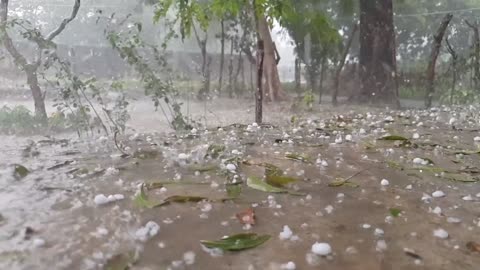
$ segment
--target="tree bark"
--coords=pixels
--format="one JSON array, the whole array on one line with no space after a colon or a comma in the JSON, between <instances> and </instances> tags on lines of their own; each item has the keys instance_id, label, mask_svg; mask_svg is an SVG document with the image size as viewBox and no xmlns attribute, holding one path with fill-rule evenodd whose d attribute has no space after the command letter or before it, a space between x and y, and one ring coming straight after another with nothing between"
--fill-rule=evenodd
<instances>
[{"instance_id":1,"label":"tree bark","mask_svg":"<svg viewBox=\"0 0 480 270\"><path fill-rule=\"evenodd\" d=\"M230 57L228 69L228 87L229 97L232 98L233 98L234 89L232 88L234 87L233 82L234 58L233 51L234 53L234 45L233 40L232 40L230 52Z\"/></svg>"},{"instance_id":2,"label":"tree bark","mask_svg":"<svg viewBox=\"0 0 480 270\"><path fill-rule=\"evenodd\" d=\"M358 31L358 25L359 24L355 23L345 46L344 51L338 65L335 73L334 84L334 88L332 96L332 104L336 107L338 103L337 98L339 89L341 72L342 72L344 66L355 36L357 31Z\"/></svg>"},{"instance_id":3,"label":"tree bark","mask_svg":"<svg viewBox=\"0 0 480 270\"><path fill-rule=\"evenodd\" d=\"M447 14L443 19L440 26L435 34L432 46L432 50L430 56L430 58L426 73L426 88L425 105L428 109L432 106L433 95L435 91L434 83L435 77L435 67L436 63L440 50L442 41L447 28L453 16L452 14Z\"/></svg>"},{"instance_id":4,"label":"tree bark","mask_svg":"<svg viewBox=\"0 0 480 270\"><path fill-rule=\"evenodd\" d=\"M202 64L201 71L203 79L203 83L201 88L197 95L197 99L202 100L206 99L208 95L210 92L210 60L211 60L208 56L207 48L208 34L209 33L205 33L205 37L202 39L199 34L194 24L193 25L194 33L199 47L201 52L202 60Z\"/></svg>"},{"instance_id":5,"label":"tree bark","mask_svg":"<svg viewBox=\"0 0 480 270\"><path fill-rule=\"evenodd\" d=\"M319 104L323 103L322 102L322 98L324 90L324 84L325 74L327 70L327 64L326 66L327 58L328 57L324 56L321 63L320 79L318 88L319 100Z\"/></svg>"},{"instance_id":6,"label":"tree bark","mask_svg":"<svg viewBox=\"0 0 480 270\"><path fill-rule=\"evenodd\" d=\"M360 71L361 77L360 88L360 92L351 97L351 101L362 102L388 104L399 106L399 102L396 89L396 66L395 43L395 37L393 19L393 5L392 0L360 0Z\"/></svg>"},{"instance_id":7,"label":"tree bark","mask_svg":"<svg viewBox=\"0 0 480 270\"><path fill-rule=\"evenodd\" d=\"M453 99L455 91L457 80L457 63L458 55L455 51L451 45L448 40L448 38L446 38L445 41L446 41L447 49L449 52L452 58L452 74L453 72L452 84L450 94L450 105L453 105Z\"/></svg>"},{"instance_id":8,"label":"tree bark","mask_svg":"<svg viewBox=\"0 0 480 270\"><path fill-rule=\"evenodd\" d=\"M218 87L220 93L222 92L223 82L223 77L224 71L223 73L225 58L225 32L224 19L222 19L220 23L221 23L221 40L220 38L221 46L220 65Z\"/></svg>"},{"instance_id":9,"label":"tree bark","mask_svg":"<svg viewBox=\"0 0 480 270\"><path fill-rule=\"evenodd\" d=\"M260 36L263 41L264 45L264 62L263 60L264 68L263 66L266 83L266 91L265 95L267 100L272 101L281 101L287 99L287 95L284 91L280 81L277 65L276 49L272 39L270 29L267 21L265 15L261 15L258 19L258 31Z\"/></svg>"},{"instance_id":10,"label":"tree bark","mask_svg":"<svg viewBox=\"0 0 480 270\"><path fill-rule=\"evenodd\" d=\"M474 58L473 69L474 73L473 78L474 86L475 90L479 91L480 81L480 37L479 26L477 22L473 24L471 23L467 20L465 20L465 23L473 30L474 34Z\"/></svg>"},{"instance_id":11,"label":"tree bark","mask_svg":"<svg viewBox=\"0 0 480 270\"><path fill-rule=\"evenodd\" d=\"M263 40L258 40L257 43L257 84L257 88L255 97L256 99L256 103L255 120L257 124L261 124L263 119L263 89L262 91L263 83L263 72L265 56L264 51L264 44Z\"/></svg>"},{"instance_id":12,"label":"tree bark","mask_svg":"<svg viewBox=\"0 0 480 270\"><path fill-rule=\"evenodd\" d=\"M295 60L295 89L297 93L300 93L301 91L301 60L297 57Z\"/></svg>"}]
</instances>

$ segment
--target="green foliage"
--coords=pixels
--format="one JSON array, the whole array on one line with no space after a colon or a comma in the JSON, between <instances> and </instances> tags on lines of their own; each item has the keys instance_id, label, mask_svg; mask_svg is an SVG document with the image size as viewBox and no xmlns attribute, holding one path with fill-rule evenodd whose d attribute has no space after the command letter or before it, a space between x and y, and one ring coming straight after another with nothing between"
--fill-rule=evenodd
<instances>
[{"instance_id":1,"label":"green foliage","mask_svg":"<svg viewBox=\"0 0 480 270\"><path fill-rule=\"evenodd\" d=\"M27 132L28 130L32 130L36 128L36 123L34 115L26 107L22 106L16 106L12 108L8 107L9 106L5 106L0 109L0 131L8 133Z\"/></svg>"}]
</instances>

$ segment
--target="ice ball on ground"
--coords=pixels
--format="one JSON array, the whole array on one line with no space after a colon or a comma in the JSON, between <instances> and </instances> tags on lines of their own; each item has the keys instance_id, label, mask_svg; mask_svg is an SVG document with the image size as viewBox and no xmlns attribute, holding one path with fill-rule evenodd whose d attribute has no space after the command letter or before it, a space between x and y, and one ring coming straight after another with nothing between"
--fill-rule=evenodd
<instances>
[{"instance_id":1,"label":"ice ball on ground","mask_svg":"<svg viewBox=\"0 0 480 270\"><path fill-rule=\"evenodd\" d=\"M195 256L196 256L194 252L190 251L189 251L185 253L184 252L183 259L186 265L193 265L195 261Z\"/></svg>"},{"instance_id":2,"label":"ice ball on ground","mask_svg":"<svg viewBox=\"0 0 480 270\"><path fill-rule=\"evenodd\" d=\"M106 196L103 194L99 194L97 195L96 195L94 199L94 203L97 205L103 205L109 203L110 201L107 196Z\"/></svg>"},{"instance_id":3,"label":"ice ball on ground","mask_svg":"<svg viewBox=\"0 0 480 270\"><path fill-rule=\"evenodd\" d=\"M390 184L388 180L386 179L382 179L380 183L382 186L388 186Z\"/></svg>"},{"instance_id":4,"label":"ice ball on ground","mask_svg":"<svg viewBox=\"0 0 480 270\"><path fill-rule=\"evenodd\" d=\"M282 270L295 270L296 268L296 266L294 262L291 261L287 263L281 265L280 268Z\"/></svg>"},{"instance_id":5,"label":"ice ball on ground","mask_svg":"<svg viewBox=\"0 0 480 270\"><path fill-rule=\"evenodd\" d=\"M443 191L439 190L436 191L432 193L432 197L437 198L445 197L446 195Z\"/></svg>"},{"instance_id":6,"label":"ice ball on ground","mask_svg":"<svg viewBox=\"0 0 480 270\"><path fill-rule=\"evenodd\" d=\"M327 243L323 243L315 242L317 243L313 244L311 250L314 254L322 256L326 256L330 254L331 254L332 250L330 245Z\"/></svg>"},{"instance_id":7,"label":"ice ball on ground","mask_svg":"<svg viewBox=\"0 0 480 270\"><path fill-rule=\"evenodd\" d=\"M448 232L441 228L434 230L433 235L438 238L443 239L447 239L449 236Z\"/></svg>"},{"instance_id":8,"label":"ice ball on ground","mask_svg":"<svg viewBox=\"0 0 480 270\"><path fill-rule=\"evenodd\" d=\"M283 226L283 230L284 231L280 232L279 236L280 240L287 240L291 238L293 234L292 230L288 227L290 226L285 225Z\"/></svg>"}]
</instances>

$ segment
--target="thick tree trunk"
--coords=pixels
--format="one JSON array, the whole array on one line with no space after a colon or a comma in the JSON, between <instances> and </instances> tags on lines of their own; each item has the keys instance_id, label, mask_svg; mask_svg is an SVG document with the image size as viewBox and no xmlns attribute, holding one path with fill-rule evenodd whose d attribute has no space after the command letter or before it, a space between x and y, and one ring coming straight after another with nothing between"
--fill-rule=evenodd
<instances>
[{"instance_id":1,"label":"thick tree trunk","mask_svg":"<svg viewBox=\"0 0 480 270\"><path fill-rule=\"evenodd\" d=\"M474 34L474 45L473 43L474 51L473 76L474 88L474 89L480 92L480 39L479 25L476 21L474 24L471 23L467 20L465 20L465 23L473 30Z\"/></svg>"},{"instance_id":2,"label":"thick tree trunk","mask_svg":"<svg viewBox=\"0 0 480 270\"><path fill-rule=\"evenodd\" d=\"M360 102L391 104L399 106L396 88L396 68L395 39L393 19L393 5L392 0L360 0L360 72L361 76L360 93L355 94L352 98L353 101Z\"/></svg>"},{"instance_id":3,"label":"thick tree trunk","mask_svg":"<svg viewBox=\"0 0 480 270\"><path fill-rule=\"evenodd\" d=\"M38 78L36 72L36 70L32 68L26 68L25 72L27 76L27 84L28 84L32 94L34 100L35 114L36 118L43 124L47 124L47 116L45 102L44 100L45 98L43 94L39 85Z\"/></svg>"},{"instance_id":4,"label":"thick tree trunk","mask_svg":"<svg viewBox=\"0 0 480 270\"><path fill-rule=\"evenodd\" d=\"M220 39L221 45L220 64L219 77L218 86L218 90L221 94L222 91L223 83L223 77L224 71L223 73L225 58L225 34L224 19L222 19L221 22L221 35Z\"/></svg>"},{"instance_id":5,"label":"thick tree trunk","mask_svg":"<svg viewBox=\"0 0 480 270\"><path fill-rule=\"evenodd\" d=\"M341 72L342 72L344 66L349 52L355 36L357 31L358 31L358 24L355 23L352 30L350 37L349 37L345 46L344 51L338 65L335 73L333 94L332 95L332 103L335 107L338 103L337 98L339 89Z\"/></svg>"},{"instance_id":6,"label":"thick tree trunk","mask_svg":"<svg viewBox=\"0 0 480 270\"><path fill-rule=\"evenodd\" d=\"M434 84L435 76L435 67L436 63L440 50L442 41L447 28L453 16L452 14L447 14L443 19L440 26L435 34L432 46L432 49L428 66L426 73L426 86L425 107L430 108L432 104L433 97L435 90Z\"/></svg>"},{"instance_id":7,"label":"thick tree trunk","mask_svg":"<svg viewBox=\"0 0 480 270\"><path fill-rule=\"evenodd\" d=\"M279 101L287 99L287 94L285 93L281 84L277 67L276 49L272 39L270 29L267 21L265 16L260 16L258 19L258 28L259 34L264 43L264 68L263 66L266 83L265 92L266 99L270 101Z\"/></svg>"}]
</instances>

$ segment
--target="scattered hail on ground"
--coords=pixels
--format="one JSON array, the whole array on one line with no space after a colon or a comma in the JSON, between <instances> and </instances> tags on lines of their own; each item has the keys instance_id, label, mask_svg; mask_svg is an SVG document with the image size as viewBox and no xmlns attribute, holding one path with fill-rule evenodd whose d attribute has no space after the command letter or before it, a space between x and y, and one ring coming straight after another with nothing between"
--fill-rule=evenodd
<instances>
[{"instance_id":1,"label":"scattered hail on ground","mask_svg":"<svg viewBox=\"0 0 480 270\"><path fill-rule=\"evenodd\" d=\"M449 108L443 107L427 110L408 110L398 111L341 107L292 117L283 111L267 108L267 114L285 115L268 125L236 124L193 130L184 134L132 133L118 139L123 155L116 149L111 138L86 139L32 137L28 138L2 136L0 157L9 164L0 164L0 269L127 269L223 269L245 270L284 269L477 269L480 264L480 218L478 210L480 200L479 173L480 116L476 107Z\"/></svg>"}]
</instances>

